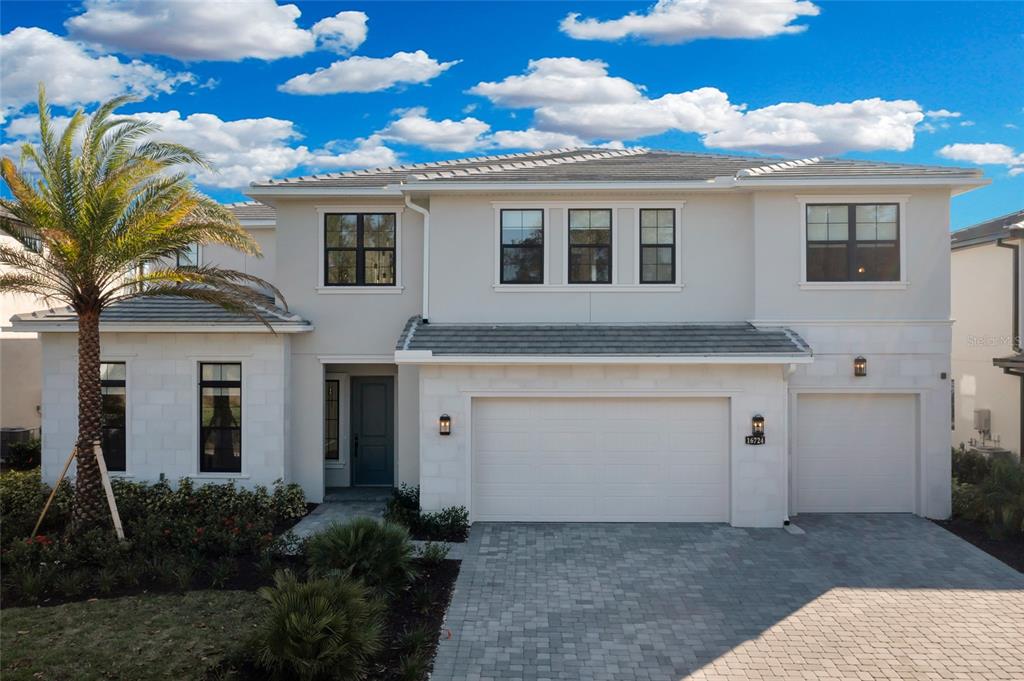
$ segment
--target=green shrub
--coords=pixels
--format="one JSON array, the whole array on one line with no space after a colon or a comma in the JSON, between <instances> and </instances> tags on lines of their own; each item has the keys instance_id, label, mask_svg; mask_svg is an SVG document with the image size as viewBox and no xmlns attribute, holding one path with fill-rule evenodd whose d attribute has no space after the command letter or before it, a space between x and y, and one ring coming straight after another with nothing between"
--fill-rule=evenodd
<instances>
[{"instance_id":1,"label":"green shrub","mask_svg":"<svg viewBox=\"0 0 1024 681\"><path fill-rule=\"evenodd\" d=\"M274 587L263 587L258 591L270 606L253 643L259 663L272 671L309 681L328 678L344 681L363 679L367 674L371 658L381 649L383 632L382 604L371 596L370 591L357 581L345 578L331 578L300 582L288 571L276 573Z\"/></svg>"},{"instance_id":2,"label":"green shrub","mask_svg":"<svg viewBox=\"0 0 1024 681\"><path fill-rule=\"evenodd\" d=\"M436 543L428 541L420 549L418 557L424 564L435 566L446 560L449 553L449 547L442 543Z\"/></svg>"},{"instance_id":3,"label":"green shrub","mask_svg":"<svg viewBox=\"0 0 1024 681\"><path fill-rule=\"evenodd\" d=\"M299 519L307 514L306 500L301 486L295 483L285 484L280 479L275 481L270 503L270 510L277 521L281 522Z\"/></svg>"},{"instance_id":4,"label":"green shrub","mask_svg":"<svg viewBox=\"0 0 1024 681\"><path fill-rule=\"evenodd\" d=\"M1024 467L1019 462L999 459L993 462L990 475L978 487L993 534L1002 537L1024 533Z\"/></svg>"},{"instance_id":5,"label":"green shrub","mask_svg":"<svg viewBox=\"0 0 1024 681\"><path fill-rule=\"evenodd\" d=\"M459 506L448 507L436 512L423 513L420 509L420 495L418 487L404 484L394 491L386 506L385 519L390 522L401 524L408 528L413 538L431 541L462 542L468 537L469 527L468 511L465 507Z\"/></svg>"},{"instance_id":6,"label":"green shrub","mask_svg":"<svg viewBox=\"0 0 1024 681\"><path fill-rule=\"evenodd\" d=\"M962 483L978 484L988 478L992 469L992 463L990 459L975 450L963 450L953 449L952 454L952 476Z\"/></svg>"},{"instance_id":7,"label":"green shrub","mask_svg":"<svg viewBox=\"0 0 1024 681\"><path fill-rule=\"evenodd\" d=\"M39 467L41 463L41 442L38 438L22 442L13 442L8 445L8 450L5 458L5 462L11 469L18 470L28 470Z\"/></svg>"},{"instance_id":8,"label":"green shrub","mask_svg":"<svg viewBox=\"0 0 1024 681\"><path fill-rule=\"evenodd\" d=\"M982 497L976 484L964 483L954 479L952 483L952 516L974 521L982 519L984 514L984 505Z\"/></svg>"},{"instance_id":9,"label":"green shrub","mask_svg":"<svg viewBox=\"0 0 1024 681\"><path fill-rule=\"evenodd\" d=\"M413 548L407 530L402 526L386 522L381 523L371 518L357 518L343 524L335 524L310 538L307 544L307 559L312 572L322 575L336 571L361 581L381 595L390 596L406 588L416 574L413 562Z\"/></svg>"},{"instance_id":10,"label":"green shrub","mask_svg":"<svg viewBox=\"0 0 1024 681\"><path fill-rule=\"evenodd\" d=\"M2 544L6 546L17 540L25 538L30 534L51 491L49 487L42 482L39 469L24 471L9 471L0 475L0 524L3 528L2 537ZM70 518L72 495L72 489L69 483L63 481L39 532L48 534L65 526Z\"/></svg>"}]
</instances>

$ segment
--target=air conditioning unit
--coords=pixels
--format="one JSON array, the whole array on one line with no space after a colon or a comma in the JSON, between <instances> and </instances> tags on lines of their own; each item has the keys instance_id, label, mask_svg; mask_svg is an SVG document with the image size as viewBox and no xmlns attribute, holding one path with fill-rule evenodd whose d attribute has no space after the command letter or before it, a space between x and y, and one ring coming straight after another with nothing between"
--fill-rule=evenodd
<instances>
[{"instance_id":1,"label":"air conditioning unit","mask_svg":"<svg viewBox=\"0 0 1024 681\"><path fill-rule=\"evenodd\" d=\"M991 432L991 413L989 409L976 409L974 412L974 420L973 427L976 432L987 434Z\"/></svg>"}]
</instances>

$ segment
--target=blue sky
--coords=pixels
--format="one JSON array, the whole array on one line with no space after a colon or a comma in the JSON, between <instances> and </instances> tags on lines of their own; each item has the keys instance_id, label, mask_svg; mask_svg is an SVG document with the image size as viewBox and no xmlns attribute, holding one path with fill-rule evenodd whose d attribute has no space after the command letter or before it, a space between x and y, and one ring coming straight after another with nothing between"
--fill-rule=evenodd
<instances>
[{"instance_id":1,"label":"blue sky","mask_svg":"<svg viewBox=\"0 0 1024 681\"><path fill-rule=\"evenodd\" d=\"M1024 207L1024 6L1018 3L876 3L782 0L722 2L620 2L296 3L297 8L266 0L225 3L177 2L162 8L151 2L103 0L64 3L2 1L2 153L12 153L17 141L31 138L31 91L37 81L46 81L58 114L126 90L144 98L124 111L149 113L165 126L165 135L206 150L222 172L196 176L206 191L223 200L238 200L249 179L585 143L639 145L656 148L805 157L823 154L927 164L981 165L993 185L954 199L952 225L956 228Z\"/></svg>"}]
</instances>

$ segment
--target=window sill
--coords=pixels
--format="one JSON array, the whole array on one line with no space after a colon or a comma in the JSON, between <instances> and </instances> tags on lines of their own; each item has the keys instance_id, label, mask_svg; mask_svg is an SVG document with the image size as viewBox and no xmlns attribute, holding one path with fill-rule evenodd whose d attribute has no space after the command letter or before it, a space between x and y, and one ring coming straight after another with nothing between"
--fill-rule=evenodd
<instances>
[{"instance_id":1,"label":"window sill","mask_svg":"<svg viewBox=\"0 0 1024 681\"><path fill-rule=\"evenodd\" d=\"M635 293L679 292L683 290L684 284L603 284L599 285L587 284L544 284L530 285L496 284L491 286L495 292L504 293L539 292L592 292Z\"/></svg>"},{"instance_id":2,"label":"window sill","mask_svg":"<svg viewBox=\"0 0 1024 681\"><path fill-rule=\"evenodd\" d=\"M194 479L219 479L223 480L236 479L249 479L250 475L243 473L212 473L197 473L187 477Z\"/></svg>"},{"instance_id":3,"label":"window sill","mask_svg":"<svg viewBox=\"0 0 1024 681\"><path fill-rule=\"evenodd\" d=\"M798 282L799 288L803 290L903 290L908 288L910 282L901 281L867 282L805 282Z\"/></svg>"},{"instance_id":4,"label":"window sill","mask_svg":"<svg viewBox=\"0 0 1024 681\"><path fill-rule=\"evenodd\" d=\"M343 469L346 467L346 463L334 460L325 460L325 468L334 469Z\"/></svg>"},{"instance_id":5,"label":"window sill","mask_svg":"<svg viewBox=\"0 0 1024 681\"><path fill-rule=\"evenodd\" d=\"M114 471L108 470L108 475L112 478L127 479L134 478L134 475L125 471Z\"/></svg>"},{"instance_id":6,"label":"window sill","mask_svg":"<svg viewBox=\"0 0 1024 681\"><path fill-rule=\"evenodd\" d=\"M404 286L343 286L319 286L315 289L318 294L352 294L397 295L402 294L404 290Z\"/></svg>"}]
</instances>

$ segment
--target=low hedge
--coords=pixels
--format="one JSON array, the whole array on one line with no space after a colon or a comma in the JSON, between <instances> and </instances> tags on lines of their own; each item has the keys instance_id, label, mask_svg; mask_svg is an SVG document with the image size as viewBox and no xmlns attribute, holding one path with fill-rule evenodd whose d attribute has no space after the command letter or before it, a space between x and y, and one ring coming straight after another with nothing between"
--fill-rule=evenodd
<instances>
[{"instance_id":1,"label":"low hedge","mask_svg":"<svg viewBox=\"0 0 1024 681\"><path fill-rule=\"evenodd\" d=\"M1003 458L992 460L975 451L963 451L953 450L952 516L988 525L990 536L1005 537L1024 534L1024 462Z\"/></svg>"},{"instance_id":2,"label":"low hedge","mask_svg":"<svg viewBox=\"0 0 1024 681\"><path fill-rule=\"evenodd\" d=\"M35 471L9 472L0 477L0 522L4 526L0 556L3 578L0 584L6 602L32 602L52 597L70 600L87 593L111 593L148 585L187 589L192 584L222 586L238 572L240 560L262 561L276 547L275 533L306 513L305 499L299 486L276 483L272 492L264 487L241 489L230 483L198 486L183 478L175 488L166 482L150 484L114 479L112 483L127 541L116 542L109 519L96 528L70 533L69 528L73 490L69 483L63 482L38 536L29 536L50 490Z\"/></svg>"},{"instance_id":3,"label":"low hedge","mask_svg":"<svg viewBox=\"0 0 1024 681\"><path fill-rule=\"evenodd\" d=\"M420 498L419 487L402 484L393 494L387 505L384 518L388 521L406 526L414 539L432 541L463 542L467 539L469 531L469 520L467 508L460 506L447 507L437 512L422 512L420 508Z\"/></svg>"}]
</instances>

